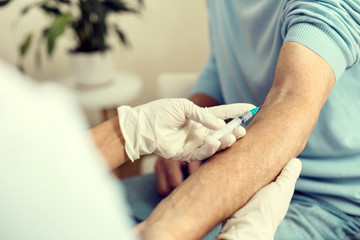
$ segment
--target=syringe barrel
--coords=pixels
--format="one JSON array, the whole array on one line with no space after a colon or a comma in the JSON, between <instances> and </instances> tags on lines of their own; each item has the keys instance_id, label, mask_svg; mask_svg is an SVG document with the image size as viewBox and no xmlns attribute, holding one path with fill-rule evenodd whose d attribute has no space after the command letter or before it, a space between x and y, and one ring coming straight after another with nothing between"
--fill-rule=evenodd
<instances>
[{"instance_id":1,"label":"syringe barrel","mask_svg":"<svg viewBox=\"0 0 360 240\"><path fill-rule=\"evenodd\" d=\"M242 124L243 123L247 121L252 118L253 114L252 115L251 111L248 111L244 113L238 118L242 118L243 120Z\"/></svg>"},{"instance_id":2,"label":"syringe barrel","mask_svg":"<svg viewBox=\"0 0 360 240\"><path fill-rule=\"evenodd\" d=\"M240 117L235 118L228 123L227 122L226 126L221 129L216 131L212 136L213 137L219 140L220 139L225 136L231 133L232 133L233 130L242 124L250 119L253 115L250 111L248 111L239 116Z\"/></svg>"},{"instance_id":3,"label":"syringe barrel","mask_svg":"<svg viewBox=\"0 0 360 240\"><path fill-rule=\"evenodd\" d=\"M239 126L243 123L241 118L236 118L230 121L230 122L226 124L226 126L221 129L218 130L211 136L219 140L220 139L225 136L231 133L235 128Z\"/></svg>"}]
</instances>

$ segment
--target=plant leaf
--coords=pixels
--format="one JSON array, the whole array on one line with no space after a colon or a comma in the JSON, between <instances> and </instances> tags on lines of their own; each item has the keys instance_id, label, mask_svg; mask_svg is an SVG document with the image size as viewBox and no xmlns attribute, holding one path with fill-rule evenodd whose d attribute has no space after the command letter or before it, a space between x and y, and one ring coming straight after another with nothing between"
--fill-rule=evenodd
<instances>
[{"instance_id":1,"label":"plant leaf","mask_svg":"<svg viewBox=\"0 0 360 240\"><path fill-rule=\"evenodd\" d=\"M72 19L70 15L58 15L54 20L47 33L47 49L48 55L52 55L54 48L56 39L62 34L69 25L70 27L71 21Z\"/></svg>"},{"instance_id":2,"label":"plant leaf","mask_svg":"<svg viewBox=\"0 0 360 240\"><path fill-rule=\"evenodd\" d=\"M26 14L33 8L39 5L40 4L36 3L34 4L30 4L23 8L21 12L21 15L25 15Z\"/></svg>"},{"instance_id":3,"label":"plant leaf","mask_svg":"<svg viewBox=\"0 0 360 240\"><path fill-rule=\"evenodd\" d=\"M70 0L56 0L56 1L61 3L70 4Z\"/></svg>"},{"instance_id":4,"label":"plant leaf","mask_svg":"<svg viewBox=\"0 0 360 240\"><path fill-rule=\"evenodd\" d=\"M109 11L118 12L125 12L138 13L138 10L134 8L128 6L128 4L121 0L104 0L103 3L103 4Z\"/></svg>"},{"instance_id":5,"label":"plant leaf","mask_svg":"<svg viewBox=\"0 0 360 240\"><path fill-rule=\"evenodd\" d=\"M47 37L45 36L47 36L49 31L49 27L47 27L43 29L42 33L42 37L45 38Z\"/></svg>"},{"instance_id":6,"label":"plant leaf","mask_svg":"<svg viewBox=\"0 0 360 240\"><path fill-rule=\"evenodd\" d=\"M31 44L33 38L33 34L31 33L29 34L28 34L23 42L20 47L20 54L23 58L25 56L28 51L29 48Z\"/></svg>"},{"instance_id":7,"label":"plant leaf","mask_svg":"<svg viewBox=\"0 0 360 240\"><path fill-rule=\"evenodd\" d=\"M139 7L142 8L143 8L145 4L144 1L145 0L138 0Z\"/></svg>"},{"instance_id":8,"label":"plant leaf","mask_svg":"<svg viewBox=\"0 0 360 240\"><path fill-rule=\"evenodd\" d=\"M46 4L42 4L40 7L44 12L50 15L60 15L61 13L61 12L57 7L49 6Z\"/></svg>"},{"instance_id":9,"label":"plant leaf","mask_svg":"<svg viewBox=\"0 0 360 240\"><path fill-rule=\"evenodd\" d=\"M130 45L130 44L124 32L116 25L114 25L115 29L115 31L117 35L118 36L120 41L124 46L129 47Z\"/></svg>"},{"instance_id":10,"label":"plant leaf","mask_svg":"<svg viewBox=\"0 0 360 240\"><path fill-rule=\"evenodd\" d=\"M41 66L41 53L40 49L37 49L36 53L35 54L35 61L37 68L40 68Z\"/></svg>"},{"instance_id":11,"label":"plant leaf","mask_svg":"<svg viewBox=\"0 0 360 240\"><path fill-rule=\"evenodd\" d=\"M26 6L28 7L23 8L21 12L22 15L24 15L28 13L31 8L31 6Z\"/></svg>"},{"instance_id":12,"label":"plant leaf","mask_svg":"<svg viewBox=\"0 0 360 240\"><path fill-rule=\"evenodd\" d=\"M12 1L10 0L0 0L0 7L2 7L6 5L10 2Z\"/></svg>"}]
</instances>

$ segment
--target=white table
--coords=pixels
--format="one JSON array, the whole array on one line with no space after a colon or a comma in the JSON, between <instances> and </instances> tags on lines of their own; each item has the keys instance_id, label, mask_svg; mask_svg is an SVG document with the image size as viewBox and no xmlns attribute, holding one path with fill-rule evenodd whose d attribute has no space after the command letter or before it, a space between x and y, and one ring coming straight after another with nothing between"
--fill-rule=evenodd
<instances>
[{"instance_id":1,"label":"white table","mask_svg":"<svg viewBox=\"0 0 360 240\"><path fill-rule=\"evenodd\" d=\"M137 74L128 72L116 72L110 82L102 85L96 86L78 86L73 76L68 76L63 78L57 79L57 83L58 82L64 85L70 89L78 98L85 111L94 115L94 112L100 113L102 114L101 119L93 120L89 119L91 124L95 125L105 120L107 120L108 116L107 114L108 110L116 108L121 105L125 105L130 103L136 99L139 95L141 91L143 83L141 79Z\"/></svg>"}]
</instances>

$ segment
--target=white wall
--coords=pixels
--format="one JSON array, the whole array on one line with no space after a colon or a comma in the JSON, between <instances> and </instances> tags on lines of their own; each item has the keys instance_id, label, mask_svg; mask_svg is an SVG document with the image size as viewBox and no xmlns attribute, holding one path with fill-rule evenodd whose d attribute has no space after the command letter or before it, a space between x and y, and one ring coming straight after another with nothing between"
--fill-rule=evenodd
<instances>
[{"instance_id":1,"label":"white wall","mask_svg":"<svg viewBox=\"0 0 360 240\"><path fill-rule=\"evenodd\" d=\"M125 49L117 44L117 40L113 37L110 42L115 43L116 63L117 68L135 72L141 76L144 82L144 90L139 99L131 105L147 102L154 98L155 88L155 80L161 72L199 72L208 54L207 19L205 0L198 1L190 0L145 0L145 11L140 17L130 16L122 16L117 20L126 32L133 45L133 49ZM38 11L33 11L23 18L19 17L21 8L28 3L35 2L31 0L16 0L7 7L0 9L0 58L14 64L18 62L18 46L27 32L41 30L50 20ZM60 40L53 58L49 59L45 58L41 70L37 69L33 61L34 55L30 53L26 61L26 68L29 75L38 80L46 80L68 75L69 71L67 56L67 51L72 45L72 36L68 35Z\"/></svg>"}]
</instances>

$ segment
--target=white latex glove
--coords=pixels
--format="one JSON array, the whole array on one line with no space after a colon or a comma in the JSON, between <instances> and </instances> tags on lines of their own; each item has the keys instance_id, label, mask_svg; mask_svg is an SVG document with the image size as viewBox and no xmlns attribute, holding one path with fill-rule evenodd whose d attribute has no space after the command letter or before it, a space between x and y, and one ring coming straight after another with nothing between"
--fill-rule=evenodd
<instances>
[{"instance_id":1,"label":"white latex glove","mask_svg":"<svg viewBox=\"0 0 360 240\"><path fill-rule=\"evenodd\" d=\"M224 105L208 108L200 108L187 99L162 99L132 108L128 106L122 106L118 108L118 113L121 130L125 140L125 149L129 158L133 161L139 158L141 155L154 153L166 158L170 158L176 160L193 161L206 159L212 155L217 151L230 146L239 138L245 135L245 129L241 126L234 130L232 134L227 135L218 141L216 140L207 142L201 145L209 134L225 126L224 119L234 118L256 106L242 103L228 105Z\"/></svg>"},{"instance_id":2,"label":"white latex glove","mask_svg":"<svg viewBox=\"0 0 360 240\"><path fill-rule=\"evenodd\" d=\"M301 171L302 166L300 160L294 157L285 167L277 178L276 181L271 183L260 190L254 195L244 207L239 210L225 222L220 233L215 240L270 240L274 238L275 231L285 216L289 207L290 202L294 192L295 184Z\"/></svg>"}]
</instances>

